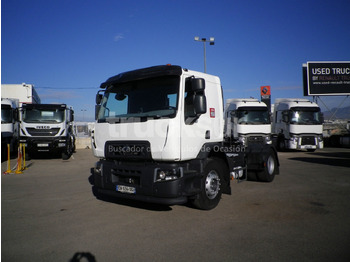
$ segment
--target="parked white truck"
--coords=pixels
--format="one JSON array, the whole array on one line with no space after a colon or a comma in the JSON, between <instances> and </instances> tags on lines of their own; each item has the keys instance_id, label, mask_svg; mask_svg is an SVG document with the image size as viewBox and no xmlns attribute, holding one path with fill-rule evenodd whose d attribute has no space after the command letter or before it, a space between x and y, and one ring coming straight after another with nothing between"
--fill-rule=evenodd
<instances>
[{"instance_id":1,"label":"parked white truck","mask_svg":"<svg viewBox=\"0 0 350 262\"><path fill-rule=\"evenodd\" d=\"M36 153L45 152L59 154L61 154L63 160L69 159L75 149L75 137L73 131L74 111L65 104L22 104L20 111L20 143L25 143L26 147L26 153L29 156Z\"/></svg>"},{"instance_id":2,"label":"parked white truck","mask_svg":"<svg viewBox=\"0 0 350 262\"><path fill-rule=\"evenodd\" d=\"M219 203L222 193L231 194L230 178L242 180L247 179L247 170L257 173L260 180L270 182L279 171L279 166L277 154L272 145L257 143L247 148L237 140L224 140L224 109L221 83L218 77L182 68L178 66L167 65L151 67L122 73L111 78L101 84L101 88L96 97L96 122L92 137L92 147L94 155L99 159L93 171L94 183L93 189L97 197L107 194L117 197L169 205L180 204L190 201L199 209L212 209Z\"/></svg>"},{"instance_id":3,"label":"parked white truck","mask_svg":"<svg viewBox=\"0 0 350 262\"><path fill-rule=\"evenodd\" d=\"M293 98L283 99L276 99L274 105L273 114L272 133L277 137L277 146L280 150L291 149L296 149L300 150L305 149L311 152L323 148L323 137L322 133L323 129L323 115L318 105L314 102L309 101L308 99Z\"/></svg>"},{"instance_id":4,"label":"parked white truck","mask_svg":"<svg viewBox=\"0 0 350 262\"><path fill-rule=\"evenodd\" d=\"M21 84L2 84L1 87L1 97L3 98L7 98L18 99L20 107L22 103L27 103L40 104L41 102L40 98L37 93L34 87L34 85L30 84L23 83Z\"/></svg>"},{"instance_id":5,"label":"parked white truck","mask_svg":"<svg viewBox=\"0 0 350 262\"><path fill-rule=\"evenodd\" d=\"M265 103L261 102L257 99L226 99L226 106L224 115L225 117L225 126L224 130L225 134L225 138L231 138L240 140L243 144L248 145L252 143L261 143L272 144L271 137L271 115L267 106Z\"/></svg>"},{"instance_id":6,"label":"parked white truck","mask_svg":"<svg viewBox=\"0 0 350 262\"><path fill-rule=\"evenodd\" d=\"M1 150L2 158L5 158L7 155L7 145L10 145L10 151L13 152L15 151L18 145L18 132L19 128L18 117L18 107L19 103L18 99L1 98Z\"/></svg>"}]
</instances>

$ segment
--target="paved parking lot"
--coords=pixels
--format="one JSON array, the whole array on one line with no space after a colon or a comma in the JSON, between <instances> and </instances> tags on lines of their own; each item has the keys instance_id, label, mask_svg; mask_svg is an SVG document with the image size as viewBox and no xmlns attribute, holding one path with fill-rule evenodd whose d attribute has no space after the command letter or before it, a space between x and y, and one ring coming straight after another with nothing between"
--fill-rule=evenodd
<instances>
[{"instance_id":1,"label":"paved parking lot","mask_svg":"<svg viewBox=\"0 0 350 262\"><path fill-rule=\"evenodd\" d=\"M190 261L350 261L350 149L327 148L313 153L299 152L284 152L279 154L281 164L280 173L273 183L246 182L238 184L232 182L232 196L224 195L218 207L210 211L202 211L183 205L169 207L126 201L98 201L93 195L89 181L90 171L96 160L89 149L79 149L69 161L58 159L34 159L27 162L28 168L22 175L1 175L1 252L2 261ZM2 172L6 170L6 162L2 162Z\"/></svg>"}]
</instances>

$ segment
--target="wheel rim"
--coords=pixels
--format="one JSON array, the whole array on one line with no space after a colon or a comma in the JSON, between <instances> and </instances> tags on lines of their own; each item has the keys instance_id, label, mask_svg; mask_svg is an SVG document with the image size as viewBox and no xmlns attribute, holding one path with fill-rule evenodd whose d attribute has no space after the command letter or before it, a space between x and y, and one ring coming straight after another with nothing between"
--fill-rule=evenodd
<instances>
[{"instance_id":1,"label":"wheel rim","mask_svg":"<svg viewBox=\"0 0 350 262\"><path fill-rule=\"evenodd\" d=\"M267 170L269 175L273 175L275 167L275 163L274 158L270 155L268 159L266 164L267 166Z\"/></svg>"},{"instance_id":2,"label":"wheel rim","mask_svg":"<svg viewBox=\"0 0 350 262\"><path fill-rule=\"evenodd\" d=\"M205 188L206 194L209 199L214 199L218 194L220 190L220 179L216 171L213 170L209 172L206 178L205 184Z\"/></svg>"}]
</instances>

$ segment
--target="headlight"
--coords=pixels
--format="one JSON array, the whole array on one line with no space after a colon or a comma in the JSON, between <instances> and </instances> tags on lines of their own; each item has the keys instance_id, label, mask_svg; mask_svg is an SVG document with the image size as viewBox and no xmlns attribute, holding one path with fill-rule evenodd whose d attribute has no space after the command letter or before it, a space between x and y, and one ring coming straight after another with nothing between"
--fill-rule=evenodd
<instances>
[{"instance_id":1,"label":"headlight","mask_svg":"<svg viewBox=\"0 0 350 262\"><path fill-rule=\"evenodd\" d=\"M98 175L101 175L102 177L102 166L101 162L96 162L94 169L94 173Z\"/></svg>"},{"instance_id":2,"label":"headlight","mask_svg":"<svg viewBox=\"0 0 350 262\"><path fill-rule=\"evenodd\" d=\"M294 136L293 135L290 139L292 142L297 143L299 138L300 137Z\"/></svg>"},{"instance_id":3,"label":"headlight","mask_svg":"<svg viewBox=\"0 0 350 262\"><path fill-rule=\"evenodd\" d=\"M244 144L246 143L246 137L242 136L240 136L239 139L240 142Z\"/></svg>"},{"instance_id":4,"label":"headlight","mask_svg":"<svg viewBox=\"0 0 350 262\"><path fill-rule=\"evenodd\" d=\"M183 176L183 172L182 168L167 169L157 168L155 170L155 180L156 182L165 181L175 180Z\"/></svg>"},{"instance_id":5,"label":"headlight","mask_svg":"<svg viewBox=\"0 0 350 262\"><path fill-rule=\"evenodd\" d=\"M244 171L242 167L240 166L236 167L235 167L232 172L230 172L231 181L232 180L242 178L244 174Z\"/></svg>"},{"instance_id":6,"label":"headlight","mask_svg":"<svg viewBox=\"0 0 350 262\"><path fill-rule=\"evenodd\" d=\"M271 144L272 142L271 137L270 136L266 136L265 139L266 144Z\"/></svg>"}]
</instances>

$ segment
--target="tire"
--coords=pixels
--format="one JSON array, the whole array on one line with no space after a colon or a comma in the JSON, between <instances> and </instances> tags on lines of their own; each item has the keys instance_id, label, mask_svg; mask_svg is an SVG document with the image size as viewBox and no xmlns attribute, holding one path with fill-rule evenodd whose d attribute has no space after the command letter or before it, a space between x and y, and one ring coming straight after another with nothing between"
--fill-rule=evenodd
<instances>
[{"instance_id":1,"label":"tire","mask_svg":"<svg viewBox=\"0 0 350 262\"><path fill-rule=\"evenodd\" d=\"M62 159L64 160L68 160L72 155L74 151L74 149L73 151L74 146L72 142L72 139L69 139L68 143L67 141L67 146L64 152L62 152Z\"/></svg>"},{"instance_id":2,"label":"tire","mask_svg":"<svg viewBox=\"0 0 350 262\"><path fill-rule=\"evenodd\" d=\"M257 172L257 176L259 181L266 182L272 182L274 179L276 172L277 162L276 158L275 153L271 150L267 159L264 163L264 170L260 172Z\"/></svg>"},{"instance_id":3,"label":"tire","mask_svg":"<svg viewBox=\"0 0 350 262\"><path fill-rule=\"evenodd\" d=\"M201 192L193 202L194 206L200 209L205 210L211 210L217 206L221 198L222 193L222 189L221 185L224 181L223 180L223 173L225 169L225 163L219 159L211 158L213 159L209 159L204 169L204 175L201 182Z\"/></svg>"},{"instance_id":4,"label":"tire","mask_svg":"<svg viewBox=\"0 0 350 262\"><path fill-rule=\"evenodd\" d=\"M72 153L75 153L76 151L76 149L75 138L72 143Z\"/></svg>"},{"instance_id":5,"label":"tire","mask_svg":"<svg viewBox=\"0 0 350 262\"><path fill-rule=\"evenodd\" d=\"M68 160L69 159L71 155L70 155L66 152L64 152L61 154L62 160Z\"/></svg>"}]
</instances>

